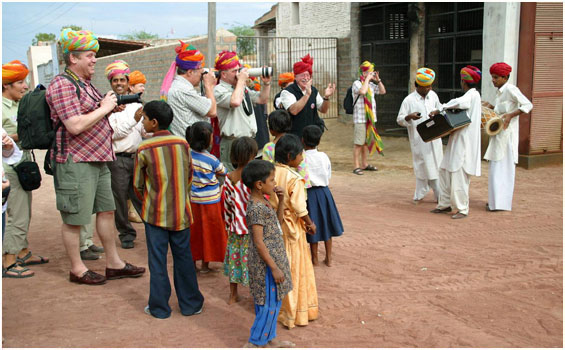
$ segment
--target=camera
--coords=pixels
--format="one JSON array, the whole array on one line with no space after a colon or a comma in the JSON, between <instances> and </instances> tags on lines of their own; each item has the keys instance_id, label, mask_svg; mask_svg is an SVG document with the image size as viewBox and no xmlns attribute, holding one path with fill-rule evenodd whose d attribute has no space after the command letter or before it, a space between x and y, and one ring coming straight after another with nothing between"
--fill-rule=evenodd
<instances>
[{"instance_id":1,"label":"camera","mask_svg":"<svg viewBox=\"0 0 565 350\"><path fill-rule=\"evenodd\" d=\"M123 105L133 103L142 103L141 98L141 93L137 93L139 94L123 95L117 95L117 105Z\"/></svg>"},{"instance_id":2,"label":"camera","mask_svg":"<svg viewBox=\"0 0 565 350\"><path fill-rule=\"evenodd\" d=\"M248 69L248 73L250 77L259 77L259 76L267 78L267 77L271 77L273 74L273 68L271 67L261 67L259 68L250 68ZM206 74L210 73L210 69L208 68L203 68L204 72L201 74ZM220 73L219 71L213 71L217 79L219 77ZM245 67L241 67L240 66L239 71L241 71Z\"/></svg>"}]
</instances>

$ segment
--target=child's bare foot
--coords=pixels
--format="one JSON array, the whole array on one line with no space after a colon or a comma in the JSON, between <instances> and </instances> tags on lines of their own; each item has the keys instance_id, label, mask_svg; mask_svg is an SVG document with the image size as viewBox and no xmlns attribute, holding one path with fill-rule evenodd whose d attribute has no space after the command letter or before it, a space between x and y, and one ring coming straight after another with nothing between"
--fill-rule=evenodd
<instances>
[{"instance_id":1,"label":"child's bare foot","mask_svg":"<svg viewBox=\"0 0 565 350\"><path fill-rule=\"evenodd\" d=\"M331 258L327 258L326 256L326 260L325 258L324 263L327 265L325 266L331 267L332 265Z\"/></svg>"},{"instance_id":2,"label":"child's bare foot","mask_svg":"<svg viewBox=\"0 0 565 350\"><path fill-rule=\"evenodd\" d=\"M318 266L319 264L319 262L317 258L312 258L312 263L314 266Z\"/></svg>"},{"instance_id":3,"label":"child's bare foot","mask_svg":"<svg viewBox=\"0 0 565 350\"><path fill-rule=\"evenodd\" d=\"M250 342L248 342L242 347L245 348L258 348L261 347Z\"/></svg>"},{"instance_id":4,"label":"child's bare foot","mask_svg":"<svg viewBox=\"0 0 565 350\"><path fill-rule=\"evenodd\" d=\"M230 297L228 301L228 305L229 305L239 302L240 300L239 296L237 294L235 295L230 295Z\"/></svg>"},{"instance_id":5,"label":"child's bare foot","mask_svg":"<svg viewBox=\"0 0 565 350\"><path fill-rule=\"evenodd\" d=\"M280 341L276 339L272 339L271 342L270 340L266 346L266 347L271 348L293 348L297 345L296 344L290 341Z\"/></svg>"}]
</instances>

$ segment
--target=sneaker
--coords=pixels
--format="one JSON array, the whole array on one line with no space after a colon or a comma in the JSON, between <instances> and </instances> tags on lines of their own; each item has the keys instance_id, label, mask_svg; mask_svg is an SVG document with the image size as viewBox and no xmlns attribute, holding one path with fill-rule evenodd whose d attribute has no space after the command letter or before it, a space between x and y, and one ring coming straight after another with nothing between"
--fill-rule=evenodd
<instances>
[{"instance_id":1,"label":"sneaker","mask_svg":"<svg viewBox=\"0 0 565 350\"><path fill-rule=\"evenodd\" d=\"M97 253L88 249L86 249L82 251L81 250L80 255L82 260L96 260L100 259L100 255Z\"/></svg>"},{"instance_id":2,"label":"sneaker","mask_svg":"<svg viewBox=\"0 0 565 350\"><path fill-rule=\"evenodd\" d=\"M103 253L105 252L103 247L99 247L93 244L94 245L91 245L88 249L93 252L98 253Z\"/></svg>"}]
</instances>

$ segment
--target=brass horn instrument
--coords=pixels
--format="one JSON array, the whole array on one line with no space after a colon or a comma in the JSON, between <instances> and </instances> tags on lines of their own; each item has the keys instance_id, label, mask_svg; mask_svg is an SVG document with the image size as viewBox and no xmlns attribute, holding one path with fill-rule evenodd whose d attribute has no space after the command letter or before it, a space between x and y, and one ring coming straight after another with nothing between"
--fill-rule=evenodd
<instances>
[{"instance_id":1,"label":"brass horn instrument","mask_svg":"<svg viewBox=\"0 0 565 350\"><path fill-rule=\"evenodd\" d=\"M482 106L481 113L481 126L489 136L494 136L498 134L503 128L504 123L501 117L493 110L485 106Z\"/></svg>"}]
</instances>

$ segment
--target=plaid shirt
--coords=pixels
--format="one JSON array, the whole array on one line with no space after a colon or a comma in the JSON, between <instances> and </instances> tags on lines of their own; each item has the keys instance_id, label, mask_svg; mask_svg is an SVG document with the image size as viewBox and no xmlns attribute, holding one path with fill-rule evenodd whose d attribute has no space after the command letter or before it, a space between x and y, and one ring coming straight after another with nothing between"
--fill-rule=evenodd
<instances>
[{"instance_id":1,"label":"plaid shirt","mask_svg":"<svg viewBox=\"0 0 565 350\"><path fill-rule=\"evenodd\" d=\"M353 122L357 124L366 122L366 117L364 100L363 96L359 96L359 92L362 86L361 80L356 80L352 86L352 93L353 101L359 97L356 104L354 105L353 114ZM369 87L374 93L376 95L380 94L378 86L372 82L370 82ZM373 100L372 106L375 117L375 123L377 119L376 102Z\"/></svg>"},{"instance_id":2,"label":"plaid shirt","mask_svg":"<svg viewBox=\"0 0 565 350\"><path fill-rule=\"evenodd\" d=\"M115 159L112 147L112 131L108 119L104 117L90 128L77 135L73 135L66 130L64 125L58 129L56 136L57 147L56 162L65 163L70 153L74 162L102 162L111 161ZM80 101L77 96L75 86L68 80L61 76L56 76L50 84L46 92L46 99L51 111L51 118L55 127L59 120L63 121L89 113L98 108L98 103L103 97L97 89L91 84L90 80L82 81L80 89ZM64 146L61 150L61 138L63 138Z\"/></svg>"}]
</instances>

